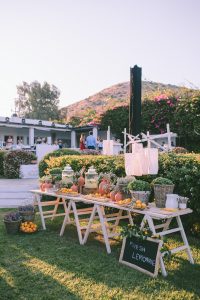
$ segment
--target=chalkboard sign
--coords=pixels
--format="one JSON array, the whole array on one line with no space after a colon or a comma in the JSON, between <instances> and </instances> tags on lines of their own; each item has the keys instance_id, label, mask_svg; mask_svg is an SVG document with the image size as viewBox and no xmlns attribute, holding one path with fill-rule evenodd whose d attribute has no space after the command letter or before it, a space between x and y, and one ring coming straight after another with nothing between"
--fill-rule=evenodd
<instances>
[{"instance_id":1,"label":"chalkboard sign","mask_svg":"<svg viewBox=\"0 0 200 300\"><path fill-rule=\"evenodd\" d=\"M160 240L156 240L149 238L145 240L141 240L135 237L130 237L132 238L124 238L123 241L119 262L145 273L153 277L156 277L158 273L159 262L160 254L160 249L162 245L163 242Z\"/></svg>"}]
</instances>

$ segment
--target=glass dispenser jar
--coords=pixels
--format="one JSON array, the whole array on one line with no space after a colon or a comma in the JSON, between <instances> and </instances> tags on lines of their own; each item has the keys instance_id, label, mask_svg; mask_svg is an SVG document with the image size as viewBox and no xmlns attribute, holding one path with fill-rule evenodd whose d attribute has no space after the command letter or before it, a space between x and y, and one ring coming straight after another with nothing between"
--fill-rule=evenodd
<instances>
[{"instance_id":1,"label":"glass dispenser jar","mask_svg":"<svg viewBox=\"0 0 200 300\"><path fill-rule=\"evenodd\" d=\"M62 179L63 183L73 183L73 180L74 172L69 164L68 163L62 172Z\"/></svg>"},{"instance_id":2,"label":"glass dispenser jar","mask_svg":"<svg viewBox=\"0 0 200 300\"><path fill-rule=\"evenodd\" d=\"M94 167L92 165L88 170L87 174L86 172L85 175L85 188L91 189L95 189L98 188L98 175Z\"/></svg>"}]
</instances>

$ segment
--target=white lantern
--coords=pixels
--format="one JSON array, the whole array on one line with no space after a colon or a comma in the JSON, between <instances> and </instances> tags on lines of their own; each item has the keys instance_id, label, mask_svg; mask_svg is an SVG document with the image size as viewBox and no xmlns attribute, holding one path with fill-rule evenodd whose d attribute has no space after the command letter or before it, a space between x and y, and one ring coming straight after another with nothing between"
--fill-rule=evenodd
<instances>
[{"instance_id":1,"label":"white lantern","mask_svg":"<svg viewBox=\"0 0 200 300\"><path fill-rule=\"evenodd\" d=\"M68 163L62 172L62 181L65 183L73 183L73 180L74 172L69 164Z\"/></svg>"},{"instance_id":2,"label":"white lantern","mask_svg":"<svg viewBox=\"0 0 200 300\"><path fill-rule=\"evenodd\" d=\"M85 188L91 189L95 189L98 188L98 175L96 171L92 165L88 170L87 174L86 172L85 175Z\"/></svg>"}]
</instances>

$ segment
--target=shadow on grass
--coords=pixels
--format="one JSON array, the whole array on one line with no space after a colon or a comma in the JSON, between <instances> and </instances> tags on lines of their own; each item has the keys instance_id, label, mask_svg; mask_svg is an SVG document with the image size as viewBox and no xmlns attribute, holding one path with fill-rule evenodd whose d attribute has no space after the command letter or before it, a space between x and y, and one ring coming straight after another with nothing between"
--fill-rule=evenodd
<instances>
[{"instance_id":1,"label":"shadow on grass","mask_svg":"<svg viewBox=\"0 0 200 300\"><path fill-rule=\"evenodd\" d=\"M192 265L186 260L186 256L181 254L173 257L172 261L166 263L166 267L168 272L168 277L164 278L160 275L155 279L122 265L118 262L121 246L121 242L112 241L112 253L108 256L102 237L92 234L85 246L79 245L76 229L74 226L67 227L63 237L59 237L59 232L63 221L57 219L53 222L47 221L47 231L41 231L33 235L27 235L19 234L15 236L7 236L4 231L1 238L4 245L4 251L1 251L2 257L2 267L9 271L15 283L15 288L8 287L5 281L0 285L0 289L4 288L8 291L8 295L12 294L17 297L21 295L22 298L17 299L41 299L87 299L81 296L81 294L91 289L94 294L96 289L116 290L116 294L120 289L126 295L135 293L136 290L150 298L160 294L165 295L170 294L171 290L181 291L184 290L189 293L193 293L196 298L200 293L198 278L200 278L200 265L198 260L198 264ZM179 242L178 237L172 240L175 244ZM196 248L195 239L190 239ZM124 299L122 298L101 298L104 299ZM197 252L200 249L198 241L198 245ZM31 291L26 290L31 286Z\"/></svg>"}]
</instances>

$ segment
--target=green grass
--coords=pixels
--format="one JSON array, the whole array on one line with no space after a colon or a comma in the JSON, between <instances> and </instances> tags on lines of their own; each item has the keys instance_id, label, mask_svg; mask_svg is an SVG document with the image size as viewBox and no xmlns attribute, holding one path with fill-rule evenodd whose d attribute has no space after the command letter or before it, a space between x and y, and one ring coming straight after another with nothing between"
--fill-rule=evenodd
<instances>
[{"instance_id":1,"label":"green grass","mask_svg":"<svg viewBox=\"0 0 200 300\"><path fill-rule=\"evenodd\" d=\"M119 299L154 299L152 300L161 299L173 300L186 299L200 299L200 241L194 238L188 238L196 264L192 266L188 261L185 253L183 252L173 256L172 260L166 263L168 273L168 277L164 278L159 274L157 278L153 279L135 270L122 265L118 262L121 245L120 240L112 242L112 253L108 255L101 237L93 234L85 246L79 245L75 227L67 227L64 236L60 238L59 233L63 219L59 218L52 222L47 220L47 230L30 235L20 233L16 235L10 235L6 234L2 218L6 210L0 210L0 299L7 300L17 299L44 300L54 299L59 300L64 299L71 300L90 299L94 300ZM178 237L169 240L171 246L175 246L179 241ZM39 218L36 222L40 225Z\"/></svg>"}]
</instances>

